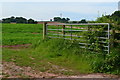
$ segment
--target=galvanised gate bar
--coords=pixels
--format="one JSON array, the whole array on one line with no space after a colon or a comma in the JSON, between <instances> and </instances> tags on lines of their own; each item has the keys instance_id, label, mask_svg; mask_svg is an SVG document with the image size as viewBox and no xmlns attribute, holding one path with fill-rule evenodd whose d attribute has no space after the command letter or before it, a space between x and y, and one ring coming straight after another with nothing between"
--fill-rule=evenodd
<instances>
[{"instance_id":1,"label":"galvanised gate bar","mask_svg":"<svg viewBox=\"0 0 120 80\"><path fill-rule=\"evenodd\" d=\"M77 43L81 46L79 47L82 48L88 49L92 51L96 51L98 52L99 50L103 50L102 51L110 53L110 27L109 23L92 23L76 24L67 24L63 23L59 24L50 24L44 23L43 26L43 36L44 40L46 38L59 38L71 40L75 40L79 42ZM97 50L95 49L96 47L100 49Z\"/></svg>"}]
</instances>

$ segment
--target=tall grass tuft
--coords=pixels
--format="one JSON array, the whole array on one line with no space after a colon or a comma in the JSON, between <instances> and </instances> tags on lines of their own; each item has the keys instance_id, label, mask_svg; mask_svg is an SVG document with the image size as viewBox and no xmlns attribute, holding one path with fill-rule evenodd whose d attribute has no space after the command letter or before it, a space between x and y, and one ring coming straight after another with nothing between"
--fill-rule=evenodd
<instances>
[{"instance_id":1,"label":"tall grass tuft","mask_svg":"<svg viewBox=\"0 0 120 80\"><path fill-rule=\"evenodd\" d=\"M90 52L85 49L81 49L78 44L77 41L73 41L61 39L49 39L45 40L42 40L37 43L33 43L35 44L31 47L35 48L35 51L40 53L37 54L45 55L43 56L47 58L45 59L47 59L52 63L57 65L66 67L67 68L72 69L80 73L89 73L93 72L91 64L96 60L100 58L99 57L98 54L95 54Z\"/></svg>"}]
</instances>

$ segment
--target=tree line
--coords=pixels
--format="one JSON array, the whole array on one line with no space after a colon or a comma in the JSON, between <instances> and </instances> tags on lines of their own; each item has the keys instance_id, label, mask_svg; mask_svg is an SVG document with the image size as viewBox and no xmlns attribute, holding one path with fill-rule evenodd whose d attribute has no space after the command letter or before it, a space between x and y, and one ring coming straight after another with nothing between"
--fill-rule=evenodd
<instances>
[{"instance_id":1,"label":"tree line","mask_svg":"<svg viewBox=\"0 0 120 80\"><path fill-rule=\"evenodd\" d=\"M55 20L53 21L59 22L66 23L71 19L67 18L56 17L52 18Z\"/></svg>"},{"instance_id":2,"label":"tree line","mask_svg":"<svg viewBox=\"0 0 120 80\"><path fill-rule=\"evenodd\" d=\"M26 23L31 24L36 24L38 22L32 19L28 19L28 20L25 18L21 17L17 17L11 16L13 17L7 18L2 19L2 23L24 23L28 24Z\"/></svg>"},{"instance_id":3,"label":"tree line","mask_svg":"<svg viewBox=\"0 0 120 80\"><path fill-rule=\"evenodd\" d=\"M32 19L28 19L28 20L25 18L21 17L17 17L11 16L13 17L1 19L3 20L0 22L5 23L19 23L32 24L37 24L37 21L36 21ZM70 21L70 18L63 18L59 17L55 17L54 16L53 21L57 22L66 23L86 23L88 22L84 19L83 19L80 21ZM52 19L49 20L52 21Z\"/></svg>"},{"instance_id":4,"label":"tree line","mask_svg":"<svg viewBox=\"0 0 120 80\"><path fill-rule=\"evenodd\" d=\"M101 15L103 16L96 19L98 20L94 21L86 21L86 19L83 19L79 21L70 21L70 19L68 18L54 17L53 20L58 22L67 23L86 23L90 22L90 23L94 22L97 23L95 22L104 23L102 22L110 23L114 23L116 25L120 25L120 11L115 11L113 14L109 15Z\"/></svg>"},{"instance_id":5,"label":"tree line","mask_svg":"<svg viewBox=\"0 0 120 80\"><path fill-rule=\"evenodd\" d=\"M96 22L101 22L114 23L117 25L120 25L120 11L115 11L113 14L109 15L104 15L101 17L100 17L96 19L98 20L92 22ZM32 19L28 19L28 20L25 18L21 17L17 17L11 16L13 17L1 19L3 20L0 22L5 23L22 23L35 24L38 22ZM68 23L89 23L84 19L83 19L79 21L70 21L70 18L63 18L59 17L55 17L54 16L53 21L57 22ZM49 20L52 21L52 19ZM88 21L91 22L93 21Z\"/></svg>"},{"instance_id":6,"label":"tree line","mask_svg":"<svg viewBox=\"0 0 120 80\"><path fill-rule=\"evenodd\" d=\"M70 21L70 18L64 18L58 17L54 17L53 20L57 22L68 23L89 23L85 20L87 19L83 19L79 21Z\"/></svg>"},{"instance_id":7,"label":"tree line","mask_svg":"<svg viewBox=\"0 0 120 80\"><path fill-rule=\"evenodd\" d=\"M100 17L95 21L99 22L103 22L114 23L118 25L120 25L120 11L115 11L113 14L109 15L102 15L102 17Z\"/></svg>"},{"instance_id":8,"label":"tree line","mask_svg":"<svg viewBox=\"0 0 120 80\"><path fill-rule=\"evenodd\" d=\"M107 23L111 23L111 27L117 30L120 30L120 11L116 11L110 15L103 15L103 16L98 18L96 21L97 22L102 23L100 22L104 23L102 22Z\"/></svg>"}]
</instances>

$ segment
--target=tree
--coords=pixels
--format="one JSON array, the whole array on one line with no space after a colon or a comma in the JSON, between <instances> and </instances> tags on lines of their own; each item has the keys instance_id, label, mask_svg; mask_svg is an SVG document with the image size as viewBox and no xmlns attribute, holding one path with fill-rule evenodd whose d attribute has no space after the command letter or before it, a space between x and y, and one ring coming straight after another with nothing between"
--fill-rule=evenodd
<instances>
[{"instance_id":1,"label":"tree","mask_svg":"<svg viewBox=\"0 0 120 80\"><path fill-rule=\"evenodd\" d=\"M66 20L67 19L63 18L62 17L61 22L66 22Z\"/></svg>"},{"instance_id":2,"label":"tree","mask_svg":"<svg viewBox=\"0 0 120 80\"><path fill-rule=\"evenodd\" d=\"M2 19L2 23L9 23L13 22L20 23L27 23L27 19L26 19L22 17L16 17L16 18L13 16L9 18Z\"/></svg>"},{"instance_id":3,"label":"tree","mask_svg":"<svg viewBox=\"0 0 120 80\"><path fill-rule=\"evenodd\" d=\"M71 19L67 18L65 19L68 21Z\"/></svg>"},{"instance_id":4,"label":"tree","mask_svg":"<svg viewBox=\"0 0 120 80\"><path fill-rule=\"evenodd\" d=\"M34 24L37 24L39 22L35 21Z\"/></svg>"},{"instance_id":5,"label":"tree","mask_svg":"<svg viewBox=\"0 0 120 80\"><path fill-rule=\"evenodd\" d=\"M2 23L9 23L13 22L20 23L28 23L37 24L37 21L35 21L32 19L27 20L26 18L20 17L15 17L13 16L9 18L2 19Z\"/></svg>"},{"instance_id":6,"label":"tree","mask_svg":"<svg viewBox=\"0 0 120 80\"><path fill-rule=\"evenodd\" d=\"M120 24L120 11L116 11L111 15L112 19L118 23L119 26Z\"/></svg>"},{"instance_id":7,"label":"tree","mask_svg":"<svg viewBox=\"0 0 120 80\"><path fill-rule=\"evenodd\" d=\"M10 23L10 21L11 23L10 18L5 18L7 19L2 19L2 23Z\"/></svg>"},{"instance_id":8,"label":"tree","mask_svg":"<svg viewBox=\"0 0 120 80\"><path fill-rule=\"evenodd\" d=\"M120 17L120 11L116 11L110 16L115 17L113 16Z\"/></svg>"},{"instance_id":9,"label":"tree","mask_svg":"<svg viewBox=\"0 0 120 80\"><path fill-rule=\"evenodd\" d=\"M72 23L77 23L77 21L72 21Z\"/></svg>"},{"instance_id":10,"label":"tree","mask_svg":"<svg viewBox=\"0 0 120 80\"><path fill-rule=\"evenodd\" d=\"M120 22L120 11L115 11L112 15L108 15L97 18L97 22L101 22L112 23L117 23L119 26Z\"/></svg>"},{"instance_id":11,"label":"tree","mask_svg":"<svg viewBox=\"0 0 120 80\"><path fill-rule=\"evenodd\" d=\"M16 22L16 20L14 16L13 15L10 19L10 22Z\"/></svg>"},{"instance_id":12,"label":"tree","mask_svg":"<svg viewBox=\"0 0 120 80\"><path fill-rule=\"evenodd\" d=\"M27 23L27 19L26 19L22 17L16 17L16 23Z\"/></svg>"},{"instance_id":13,"label":"tree","mask_svg":"<svg viewBox=\"0 0 120 80\"><path fill-rule=\"evenodd\" d=\"M56 21L60 22L61 20L61 18L59 17L54 17L54 21Z\"/></svg>"},{"instance_id":14,"label":"tree","mask_svg":"<svg viewBox=\"0 0 120 80\"><path fill-rule=\"evenodd\" d=\"M67 18L66 18L54 17L54 21L66 23L71 19Z\"/></svg>"},{"instance_id":15,"label":"tree","mask_svg":"<svg viewBox=\"0 0 120 80\"><path fill-rule=\"evenodd\" d=\"M32 19L29 19L28 22L30 24L34 24L36 22Z\"/></svg>"},{"instance_id":16,"label":"tree","mask_svg":"<svg viewBox=\"0 0 120 80\"><path fill-rule=\"evenodd\" d=\"M78 23L86 23L88 22L84 19L83 19Z\"/></svg>"},{"instance_id":17,"label":"tree","mask_svg":"<svg viewBox=\"0 0 120 80\"><path fill-rule=\"evenodd\" d=\"M52 21L52 19L49 20Z\"/></svg>"}]
</instances>

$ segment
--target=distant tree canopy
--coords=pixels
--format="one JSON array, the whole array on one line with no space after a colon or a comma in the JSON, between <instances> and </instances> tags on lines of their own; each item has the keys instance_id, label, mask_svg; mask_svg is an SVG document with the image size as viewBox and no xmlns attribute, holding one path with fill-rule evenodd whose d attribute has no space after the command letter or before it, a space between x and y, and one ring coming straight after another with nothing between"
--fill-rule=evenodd
<instances>
[{"instance_id":1,"label":"distant tree canopy","mask_svg":"<svg viewBox=\"0 0 120 80\"><path fill-rule=\"evenodd\" d=\"M108 23L112 23L113 26L111 26L115 29L116 29L120 30L120 11L116 11L111 15L107 15L100 17L95 21L97 22L101 22Z\"/></svg>"},{"instance_id":2,"label":"distant tree canopy","mask_svg":"<svg viewBox=\"0 0 120 80\"><path fill-rule=\"evenodd\" d=\"M38 23L32 19L27 20L26 18L20 17L15 17L13 16L9 18L2 19L2 23L31 23L33 24Z\"/></svg>"},{"instance_id":3,"label":"distant tree canopy","mask_svg":"<svg viewBox=\"0 0 120 80\"><path fill-rule=\"evenodd\" d=\"M66 23L71 19L67 18L66 18L54 17L54 21Z\"/></svg>"},{"instance_id":4,"label":"distant tree canopy","mask_svg":"<svg viewBox=\"0 0 120 80\"><path fill-rule=\"evenodd\" d=\"M116 11L111 15L106 15L98 18L97 20L98 22L102 22L115 23L118 25L120 25L120 11Z\"/></svg>"},{"instance_id":5,"label":"distant tree canopy","mask_svg":"<svg viewBox=\"0 0 120 80\"><path fill-rule=\"evenodd\" d=\"M89 23L84 19L83 19L79 21L71 21L68 23Z\"/></svg>"},{"instance_id":6,"label":"distant tree canopy","mask_svg":"<svg viewBox=\"0 0 120 80\"><path fill-rule=\"evenodd\" d=\"M85 19L81 19L83 20L79 21L79 23L88 23Z\"/></svg>"},{"instance_id":7,"label":"distant tree canopy","mask_svg":"<svg viewBox=\"0 0 120 80\"><path fill-rule=\"evenodd\" d=\"M38 22L33 20L34 19L29 19L28 22L29 24L36 23Z\"/></svg>"},{"instance_id":8,"label":"distant tree canopy","mask_svg":"<svg viewBox=\"0 0 120 80\"><path fill-rule=\"evenodd\" d=\"M120 11L115 11L111 16L113 20L117 22L118 25L120 25Z\"/></svg>"}]
</instances>

